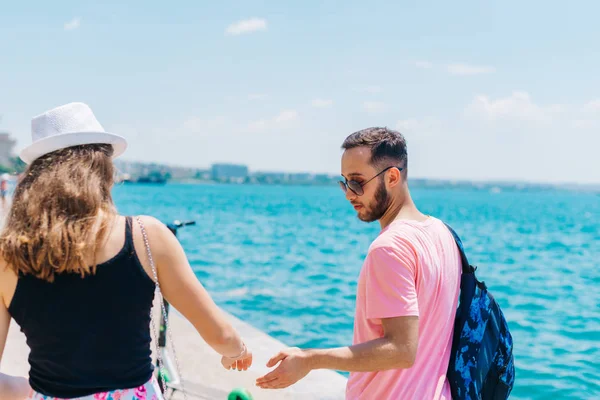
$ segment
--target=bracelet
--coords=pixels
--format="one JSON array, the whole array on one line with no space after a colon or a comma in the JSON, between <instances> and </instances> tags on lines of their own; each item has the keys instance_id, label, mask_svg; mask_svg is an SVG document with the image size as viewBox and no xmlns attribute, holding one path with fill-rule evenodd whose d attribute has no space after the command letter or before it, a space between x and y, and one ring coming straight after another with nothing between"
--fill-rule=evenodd
<instances>
[{"instance_id":1,"label":"bracelet","mask_svg":"<svg viewBox=\"0 0 600 400\"><path fill-rule=\"evenodd\" d=\"M242 340L242 350L240 354L234 357L225 356L229 359L236 361L242 358L246 355L247 349L247 348L244 342Z\"/></svg>"}]
</instances>

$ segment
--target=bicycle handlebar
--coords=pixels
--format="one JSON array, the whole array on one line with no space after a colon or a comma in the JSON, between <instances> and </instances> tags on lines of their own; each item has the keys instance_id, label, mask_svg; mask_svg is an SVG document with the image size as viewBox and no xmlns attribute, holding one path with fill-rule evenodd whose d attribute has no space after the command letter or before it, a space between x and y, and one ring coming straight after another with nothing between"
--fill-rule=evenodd
<instances>
[{"instance_id":1,"label":"bicycle handlebar","mask_svg":"<svg viewBox=\"0 0 600 400\"><path fill-rule=\"evenodd\" d=\"M184 227L185 226L194 225L197 223L193 220L183 221L177 220L175 220L171 223L167 224L167 227L175 234L178 228Z\"/></svg>"},{"instance_id":2,"label":"bicycle handlebar","mask_svg":"<svg viewBox=\"0 0 600 400\"><path fill-rule=\"evenodd\" d=\"M176 220L172 222L174 226L179 227L191 225L195 225L197 223L193 220L185 221Z\"/></svg>"}]
</instances>

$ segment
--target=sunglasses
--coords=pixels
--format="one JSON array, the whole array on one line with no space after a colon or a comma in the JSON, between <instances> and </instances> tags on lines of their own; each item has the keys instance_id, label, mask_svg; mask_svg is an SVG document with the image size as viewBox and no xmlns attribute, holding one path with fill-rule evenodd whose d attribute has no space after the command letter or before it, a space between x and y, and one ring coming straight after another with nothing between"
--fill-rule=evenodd
<instances>
[{"instance_id":1,"label":"sunglasses","mask_svg":"<svg viewBox=\"0 0 600 400\"><path fill-rule=\"evenodd\" d=\"M347 192L348 189L358 196L364 195L363 187L368 183L383 173L392 168L397 168L400 172L404 169L401 167L391 166L384 169L374 176L366 181L362 183L353 180L347 181L339 181L339 185L344 192Z\"/></svg>"}]
</instances>

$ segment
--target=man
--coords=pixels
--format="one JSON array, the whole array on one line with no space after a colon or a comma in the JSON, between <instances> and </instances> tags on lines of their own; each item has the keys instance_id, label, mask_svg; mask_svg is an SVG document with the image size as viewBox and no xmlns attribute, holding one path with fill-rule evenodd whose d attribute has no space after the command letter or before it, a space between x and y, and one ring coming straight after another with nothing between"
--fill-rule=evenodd
<instances>
[{"instance_id":1,"label":"man","mask_svg":"<svg viewBox=\"0 0 600 400\"><path fill-rule=\"evenodd\" d=\"M295 383L314 369L331 369L351 372L347 385L346 398L371 400L426 399L451 399L450 389L446 376L450 355L453 328L459 292L461 268L459 251L451 234L440 219L422 214L413 203L407 183L407 151L405 139L400 133L386 128L370 128L351 134L344 142L341 166L344 179L340 184L359 219L365 222L380 221L381 231L370 247L358 280L353 346L332 349L286 349L272 358L266 366L273 367L279 363L277 368L256 381L257 386L264 388L284 388Z\"/></svg>"}]
</instances>

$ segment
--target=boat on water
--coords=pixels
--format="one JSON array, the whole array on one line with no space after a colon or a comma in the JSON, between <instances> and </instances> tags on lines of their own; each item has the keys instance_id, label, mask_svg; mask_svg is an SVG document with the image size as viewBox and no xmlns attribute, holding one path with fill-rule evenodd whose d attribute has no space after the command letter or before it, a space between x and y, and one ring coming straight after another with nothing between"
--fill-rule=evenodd
<instances>
[{"instance_id":1,"label":"boat on water","mask_svg":"<svg viewBox=\"0 0 600 400\"><path fill-rule=\"evenodd\" d=\"M155 173L151 173L136 177L132 177L132 176L128 174L124 174L117 179L118 183L136 184L134 183L149 184L157 184L161 185L167 183L170 177L168 174Z\"/></svg>"},{"instance_id":2,"label":"boat on water","mask_svg":"<svg viewBox=\"0 0 600 400\"><path fill-rule=\"evenodd\" d=\"M166 184L168 180L166 177L161 176L157 177L151 176L142 176L138 178L137 177L136 183L140 183L161 184Z\"/></svg>"}]
</instances>

